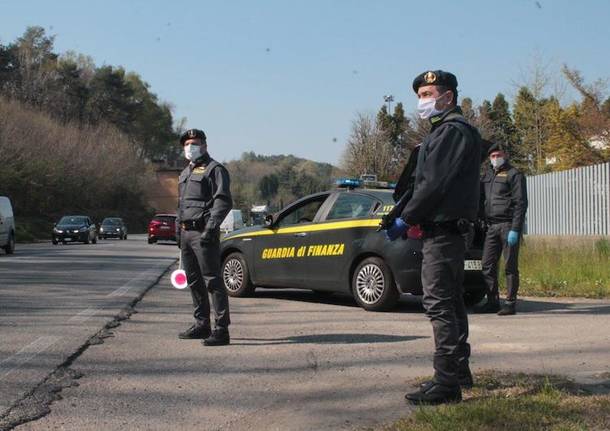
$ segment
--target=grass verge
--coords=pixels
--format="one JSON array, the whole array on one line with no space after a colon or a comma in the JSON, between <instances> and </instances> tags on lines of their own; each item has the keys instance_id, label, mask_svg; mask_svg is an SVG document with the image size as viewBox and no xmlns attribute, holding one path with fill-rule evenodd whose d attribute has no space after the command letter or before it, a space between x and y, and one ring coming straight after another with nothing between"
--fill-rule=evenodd
<instances>
[{"instance_id":1,"label":"grass verge","mask_svg":"<svg viewBox=\"0 0 610 431\"><path fill-rule=\"evenodd\" d=\"M481 430L516 431L563 430L610 430L610 379L595 385L578 385L562 377L485 372L476 376L474 388L463 392L464 400L461 404L446 405L434 407L418 407L411 416L379 429L385 431L438 431L453 430L468 431ZM601 378L609 379L610 375Z\"/></svg>"},{"instance_id":2,"label":"grass verge","mask_svg":"<svg viewBox=\"0 0 610 431\"><path fill-rule=\"evenodd\" d=\"M549 237L527 236L521 246L519 259L520 281L520 294L529 296L606 298L610 297L610 240L606 238L574 237ZM505 280L503 269L501 268L499 279L501 288L504 288Z\"/></svg>"}]
</instances>

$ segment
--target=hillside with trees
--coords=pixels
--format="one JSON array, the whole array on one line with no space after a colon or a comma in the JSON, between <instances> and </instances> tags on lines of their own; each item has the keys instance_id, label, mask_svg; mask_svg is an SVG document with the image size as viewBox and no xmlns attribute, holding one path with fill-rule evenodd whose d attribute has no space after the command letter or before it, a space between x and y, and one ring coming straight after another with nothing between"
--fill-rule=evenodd
<instances>
[{"instance_id":1,"label":"hillside with trees","mask_svg":"<svg viewBox=\"0 0 610 431\"><path fill-rule=\"evenodd\" d=\"M119 215L128 218L133 227L141 227L150 214L146 198L148 186L154 178L149 160L172 153L177 138L170 106L160 101L147 84L135 73L125 71L122 67L96 66L89 57L71 52L61 55L54 52L54 38L39 27L29 27L19 39L7 45L0 44L0 167L0 194L10 196L18 216L22 219L31 217L52 220L64 213L86 213L98 220L107 215Z\"/></svg>"},{"instance_id":2,"label":"hillside with trees","mask_svg":"<svg viewBox=\"0 0 610 431\"><path fill-rule=\"evenodd\" d=\"M235 208L247 210L256 204L265 204L276 210L296 199L309 194L329 189L332 185L335 179L343 174L339 169L329 163L321 163L296 157L292 155L276 155L270 156L258 155L253 152L245 152L240 159L227 162L225 164L231 175L231 187Z\"/></svg>"}]
</instances>

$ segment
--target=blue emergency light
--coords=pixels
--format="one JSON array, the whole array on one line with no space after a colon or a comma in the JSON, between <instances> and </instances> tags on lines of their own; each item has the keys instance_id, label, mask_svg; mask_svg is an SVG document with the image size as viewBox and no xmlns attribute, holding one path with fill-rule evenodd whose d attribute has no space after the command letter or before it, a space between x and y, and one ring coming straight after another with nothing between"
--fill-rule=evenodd
<instances>
[{"instance_id":1,"label":"blue emergency light","mask_svg":"<svg viewBox=\"0 0 610 431\"><path fill-rule=\"evenodd\" d=\"M360 180L352 178L341 178L336 180L336 185L339 187L354 188L359 187L363 184Z\"/></svg>"}]
</instances>

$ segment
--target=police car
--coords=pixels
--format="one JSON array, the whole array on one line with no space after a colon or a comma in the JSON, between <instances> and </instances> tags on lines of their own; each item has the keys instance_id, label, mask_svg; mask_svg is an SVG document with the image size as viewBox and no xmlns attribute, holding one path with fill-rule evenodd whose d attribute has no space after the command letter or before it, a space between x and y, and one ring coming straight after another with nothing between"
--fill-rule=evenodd
<instances>
[{"instance_id":1,"label":"police car","mask_svg":"<svg viewBox=\"0 0 610 431\"><path fill-rule=\"evenodd\" d=\"M390 211L394 205L391 189L363 187L360 181L347 179L340 182L338 189L310 195L298 200L276 213L267 217L265 225L245 228L226 235L221 242L222 274L224 285L230 296L241 297L253 294L255 287L268 287L309 289L319 292L333 292L351 294L360 306L367 310L378 311L392 309L401 294L421 295L422 232L417 226L411 227L405 236L392 242L386 239L385 232L377 230L382 216ZM479 302L484 295L481 267L481 247L474 247L469 250L465 264L465 301L470 304Z\"/></svg>"}]
</instances>

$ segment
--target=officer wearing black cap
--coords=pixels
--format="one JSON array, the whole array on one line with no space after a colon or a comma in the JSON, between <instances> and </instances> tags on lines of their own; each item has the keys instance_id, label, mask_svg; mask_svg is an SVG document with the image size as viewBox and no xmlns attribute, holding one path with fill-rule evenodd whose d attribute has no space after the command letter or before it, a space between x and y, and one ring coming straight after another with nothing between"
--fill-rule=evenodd
<instances>
[{"instance_id":1,"label":"officer wearing black cap","mask_svg":"<svg viewBox=\"0 0 610 431\"><path fill-rule=\"evenodd\" d=\"M186 158L190 163L179 176L179 203L177 213L177 238L182 255L182 259L193 301L195 323L178 336L183 339L202 339L205 346L228 345L230 341L228 328L230 323L228 296L220 276L220 225L232 207L229 175L225 167L211 158L207 151L206 136L202 130L190 129L181 135L180 139ZM211 297L215 316L215 328L212 333L210 321L210 301L208 293Z\"/></svg>"},{"instance_id":2,"label":"officer wearing black cap","mask_svg":"<svg viewBox=\"0 0 610 431\"><path fill-rule=\"evenodd\" d=\"M407 400L416 404L436 404L461 400L461 386L467 387L472 385L472 377L469 367L470 347L468 343L468 321L463 299L463 281L465 246L463 235L469 231L478 211L481 150L481 141L478 131L466 121L457 105L457 79L453 74L438 70L421 73L413 82L413 88L419 98L418 111L420 117L431 121L431 130L422 143L418 156L413 193L401 214L387 231L390 239L397 238L409 225L418 224L424 229L422 270L423 304L432 324L435 344L434 363L434 378L420 387L418 391L405 395Z\"/></svg>"},{"instance_id":3,"label":"officer wearing black cap","mask_svg":"<svg viewBox=\"0 0 610 431\"><path fill-rule=\"evenodd\" d=\"M512 315L516 313L516 302L519 285L518 256L520 239L528 204L526 181L524 175L509 163L507 153L500 144L492 144L488 150L490 165L483 175L481 181L481 186L485 198L483 206L487 228L483 251L482 264L482 271L487 288L487 303L477 311L490 313L497 312L498 315ZM505 305L500 309L498 286L498 263L501 253L504 257L507 293Z\"/></svg>"}]
</instances>

